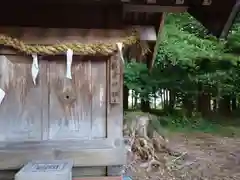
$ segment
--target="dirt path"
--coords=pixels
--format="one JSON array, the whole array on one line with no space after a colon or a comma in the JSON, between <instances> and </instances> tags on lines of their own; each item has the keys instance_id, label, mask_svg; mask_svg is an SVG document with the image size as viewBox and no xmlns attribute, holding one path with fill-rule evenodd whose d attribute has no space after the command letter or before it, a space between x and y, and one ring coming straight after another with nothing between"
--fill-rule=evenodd
<instances>
[{"instance_id":1,"label":"dirt path","mask_svg":"<svg viewBox=\"0 0 240 180\"><path fill-rule=\"evenodd\" d=\"M165 157L162 159L166 159L167 164L165 168L161 168L153 172L148 172L143 168L139 167L141 163L134 164L134 169L132 175L134 179L145 180L143 179L160 180L172 180L170 179L182 180L240 180L240 139L218 137L206 134L193 134L186 136L182 134L176 134L169 139L170 146L178 151L181 151L184 155L178 158L174 157L168 157L163 154L158 155Z\"/></svg>"}]
</instances>

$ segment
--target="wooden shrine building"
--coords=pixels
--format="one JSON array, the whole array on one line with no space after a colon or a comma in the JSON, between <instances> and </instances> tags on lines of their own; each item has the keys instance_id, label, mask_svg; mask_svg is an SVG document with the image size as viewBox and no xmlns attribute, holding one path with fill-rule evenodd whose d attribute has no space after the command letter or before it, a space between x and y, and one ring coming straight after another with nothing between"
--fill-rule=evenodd
<instances>
[{"instance_id":1,"label":"wooden shrine building","mask_svg":"<svg viewBox=\"0 0 240 180\"><path fill-rule=\"evenodd\" d=\"M0 19L0 170L18 169L24 164L31 160L72 159L75 167L74 176L80 175L114 175L114 167L125 164L126 156L122 133L123 111L122 93L123 89L123 71L124 57L133 56L139 58L145 57L149 67L153 64L153 56L156 39L162 23L163 12L181 12L188 11L201 20L201 15L196 15L196 8L202 8L203 4L193 6L190 1L178 0L174 1L164 0L64 0L30 0L13 1L9 0L1 4ZM217 34L227 26L221 25L210 27L208 22L204 25ZM230 14L230 9L226 16Z\"/></svg>"}]
</instances>

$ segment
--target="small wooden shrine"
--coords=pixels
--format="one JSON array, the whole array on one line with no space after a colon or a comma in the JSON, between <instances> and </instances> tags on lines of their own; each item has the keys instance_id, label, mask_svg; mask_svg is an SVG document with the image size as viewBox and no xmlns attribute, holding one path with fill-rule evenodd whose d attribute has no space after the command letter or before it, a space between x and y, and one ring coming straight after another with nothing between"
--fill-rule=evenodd
<instances>
[{"instance_id":1,"label":"small wooden shrine","mask_svg":"<svg viewBox=\"0 0 240 180\"><path fill-rule=\"evenodd\" d=\"M6 4L4 9L10 8L14 17L8 16L0 19L0 160L0 170L18 169L31 160L54 160L69 159L74 161L74 176L95 175L117 175L116 168L126 163L126 150L124 145L122 132L123 114L123 102L122 98L123 84L123 67L126 56L144 56L153 46L156 39L156 31L160 23L161 18L160 14L143 17L143 25L129 19L127 23L122 20L123 14L122 4L114 4L108 5L96 3L77 4L73 3L21 3L13 3L11 7ZM140 22L139 18L135 19Z\"/></svg>"},{"instance_id":2,"label":"small wooden shrine","mask_svg":"<svg viewBox=\"0 0 240 180\"><path fill-rule=\"evenodd\" d=\"M155 49L154 48L158 33L163 25L163 12L183 12L188 10L194 15L196 6L190 6L189 1L179 0L174 1L160 0L75 0L62 1L56 0L44 0L36 1L24 0L14 2L10 0L3 3L0 13L0 160L0 170L18 169L24 164L31 160L72 159L75 167L74 176L80 175L114 175L114 167L125 164L126 156L122 133L123 111L122 93L123 89L123 67L125 58L134 57L145 59L150 68L153 63ZM215 29L221 29L221 25Z\"/></svg>"}]
</instances>

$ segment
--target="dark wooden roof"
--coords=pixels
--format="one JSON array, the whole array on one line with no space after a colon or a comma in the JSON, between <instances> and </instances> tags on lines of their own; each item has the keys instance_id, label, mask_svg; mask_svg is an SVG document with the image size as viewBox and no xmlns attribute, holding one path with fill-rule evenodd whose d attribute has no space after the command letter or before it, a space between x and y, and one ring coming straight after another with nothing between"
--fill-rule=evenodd
<instances>
[{"instance_id":1,"label":"dark wooden roof","mask_svg":"<svg viewBox=\"0 0 240 180\"><path fill-rule=\"evenodd\" d=\"M186 10L186 0L183 4L178 4L173 0L156 0L156 3L153 3L148 0L25 0L17 1L9 0L0 5L3 7L0 12L0 25L8 26L12 25L17 26L34 26L57 27L87 28L119 28L119 26L134 25L152 25L158 27L162 12L169 11L177 12Z\"/></svg>"},{"instance_id":2,"label":"dark wooden roof","mask_svg":"<svg viewBox=\"0 0 240 180\"><path fill-rule=\"evenodd\" d=\"M191 4L189 4L189 7L188 12L205 26L214 36L225 38L228 34L229 30L231 27L238 12L239 12L240 2L239 0L211 0L212 4L209 6L203 6L197 3L197 0L191 0Z\"/></svg>"},{"instance_id":3,"label":"dark wooden roof","mask_svg":"<svg viewBox=\"0 0 240 180\"><path fill-rule=\"evenodd\" d=\"M9 26L13 25L16 26L34 26L57 27L88 28L119 28L128 25L152 25L158 28L160 19L162 12L179 12L188 10L188 12L203 24L210 32L219 37L222 36L226 36L239 9L238 0L23 0L19 1L8 0L1 4L0 19L0 25ZM205 1L211 2L211 5L203 5Z\"/></svg>"},{"instance_id":4,"label":"dark wooden roof","mask_svg":"<svg viewBox=\"0 0 240 180\"><path fill-rule=\"evenodd\" d=\"M185 0L22 0L19 2L19 1L10 0L7 2L11 1L15 3L47 3L47 4L54 3L62 3L66 4L67 3L86 4L98 4L102 5L104 4L108 5L113 4L117 5L125 4L144 5L156 5L167 6L180 5L184 5L188 4L189 1ZM7 1L3 2L6 3L6 2Z\"/></svg>"}]
</instances>

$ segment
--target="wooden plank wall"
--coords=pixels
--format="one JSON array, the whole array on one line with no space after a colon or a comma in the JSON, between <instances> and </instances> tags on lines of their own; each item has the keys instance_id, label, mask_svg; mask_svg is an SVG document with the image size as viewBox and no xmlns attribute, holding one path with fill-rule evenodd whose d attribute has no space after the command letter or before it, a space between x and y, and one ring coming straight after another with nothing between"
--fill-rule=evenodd
<instances>
[{"instance_id":1,"label":"wooden plank wall","mask_svg":"<svg viewBox=\"0 0 240 180\"><path fill-rule=\"evenodd\" d=\"M34 86L31 75L31 58L20 56L1 56L0 70L1 74L0 83L0 87L6 92L6 96L3 101L0 107L0 141L31 141L48 140L83 139L106 138L106 61L102 60L95 61L87 60L81 61L77 55L73 60L72 71L73 80L65 78L65 62L63 56L50 61L46 61L47 59L40 60L40 73L37 79L37 85Z\"/></svg>"},{"instance_id":2,"label":"wooden plank wall","mask_svg":"<svg viewBox=\"0 0 240 180\"><path fill-rule=\"evenodd\" d=\"M52 58L40 59L40 73L37 79L37 85L33 85L31 74L31 60L26 57L15 55L0 56L1 72L0 87L7 93L0 107L1 140L0 145L0 169L14 169L19 168L25 163L31 160L44 159L73 159L75 167L106 166L125 164L125 152L122 143L122 101L118 104L111 104L108 97L109 87L106 83L109 81L109 65L111 60L105 61L98 58L98 60L75 59L72 68L73 79L68 81L65 77L63 61L57 57ZM66 94L70 100L65 100ZM119 82L122 83L122 75ZM120 92L120 100L122 96Z\"/></svg>"},{"instance_id":3,"label":"wooden plank wall","mask_svg":"<svg viewBox=\"0 0 240 180\"><path fill-rule=\"evenodd\" d=\"M72 80L65 78L66 56L43 56L39 58L40 70L37 80L37 84L33 85L31 74L31 65L32 61L31 57L20 55L13 50L0 49L0 52L4 55L0 55L0 88L6 91L6 95L0 107L0 169L17 169L30 160L37 159L73 159L75 167L108 166L124 164L126 159L122 138L122 132L123 112L122 99L123 67L119 65L118 72L118 76L119 90L117 103L111 103L110 90L110 73L111 69L110 65L112 60L120 60L119 54L117 53L110 57L86 57L74 56L72 67ZM113 30L105 31L93 30L84 38L68 34L70 31L65 32L66 37L55 35L55 38L49 39L49 31L45 32L46 36L38 35L28 29L27 33L22 32L17 37L29 43L44 43L48 44L55 43L58 38L63 42L70 40L76 37L82 42L89 40L92 42L97 41L97 37L104 41L113 40L117 42L126 34L120 30ZM5 29L0 28L0 32L12 32ZM108 168L108 173L112 168ZM7 55L3 53L7 51Z\"/></svg>"},{"instance_id":4,"label":"wooden plank wall","mask_svg":"<svg viewBox=\"0 0 240 180\"><path fill-rule=\"evenodd\" d=\"M6 92L6 95L0 107L0 141L34 141L42 139L42 119L47 118L44 116L48 113L48 109L45 103L48 102L47 85L47 67L44 62L40 64L41 72L40 70L38 81L38 85L36 86L33 85L31 73L31 59L26 57L20 56L0 56L0 88Z\"/></svg>"},{"instance_id":5,"label":"wooden plank wall","mask_svg":"<svg viewBox=\"0 0 240 180\"><path fill-rule=\"evenodd\" d=\"M107 92L108 97L107 116L107 137L115 140L115 145L121 146L119 145L122 143L123 133L122 134L123 126L123 66L121 58L119 53L117 53L110 57L110 58L108 62L107 63L107 77L110 78L116 78L119 80L114 80L114 82L118 82L117 88L118 86L119 90L120 91L115 91L115 93L111 94L112 90L110 89L114 87L114 83L112 87L111 86L111 82L109 85L107 88L108 94ZM107 175L112 176L116 176L121 175L122 171L122 166L108 166L107 169ZM123 159L125 164L127 158L126 154L126 150L124 147L119 154L119 158ZM118 73L117 76L111 76L111 72L115 70ZM111 67L111 65L118 60L117 67ZM107 82L110 82L113 80L109 79L108 78ZM111 99L116 99L116 101L111 102ZM113 95L116 97L111 97Z\"/></svg>"},{"instance_id":6,"label":"wooden plank wall","mask_svg":"<svg viewBox=\"0 0 240 180\"><path fill-rule=\"evenodd\" d=\"M86 60L81 61L81 57L76 56L73 60L72 71L72 80L65 78L66 70L64 61L58 59L49 63L49 117L48 128L49 130L48 139L54 140L59 139L81 139L106 138L106 66L106 62L99 60L94 61Z\"/></svg>"},{"instance_id":7,"label":"wooden plank wall","mask_svg":"<svg viewBox=\"0 0 240 180\"><path fill-rule=\"evenodd\" d=\"M110 76L111 72L115 70L118 73L116 77L119 80L115 80L113 81L118 83L117 87L119 88L117 91L115 88L113 83L113 87L112 88L110 83L108 87L107 88L107 92L108 98L107 103L108 101L107 112L107 137L114 139L120 139L124 136L122 135L123 123L123 67L121 62L120 55L116 53L112 56L110 58L108 62L107 63L107 76L108 78L112 78L114 77ZM116 60L118 60L117 67L111 67L112 62L116 62ZM112 99L117 99L117 101L115 102L111 102L110 100ZM106 81L110 82L114 80L109 79ZM112 90L116 90L116 91L117 92L113 91L115 93L111 94ZM114 86L114 89L110 89L113 88ZM110 96L114 95L113 96L113 97Z\"/></svg>"}]
</instances>

